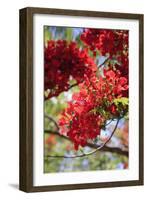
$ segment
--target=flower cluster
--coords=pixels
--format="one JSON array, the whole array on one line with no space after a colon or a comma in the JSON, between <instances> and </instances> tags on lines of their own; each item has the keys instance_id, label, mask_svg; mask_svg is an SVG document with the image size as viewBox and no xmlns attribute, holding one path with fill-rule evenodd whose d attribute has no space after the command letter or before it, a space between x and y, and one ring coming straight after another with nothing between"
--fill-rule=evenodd
<instances>
[{"instance_id":1,"label":"flower cluster","mask_svg":"<svg viewBox=\"0 0 147 200\"><path fill-rule=\"evenodd\" d=\"M45 48L44 53L44 59L45 75L44 84L45 90L49 91L47 98L51 98L52 96L56 96L60 94L63 91L65 91L69 89L70 85L70 78L72 78L76 80L78 84L84 80L84 74L91 76L92 73L96 71L96 65L94 61L89 55L87 49L79 49L76 43L72 42L68 43L67 41L63 40L58 40L56 41L50 40Z\"/></svg>"},{"instance_id":2,"label":"flower cluster","mask_svg":"<svg viewBox=\"0 0 147 200\"><path fill-rule=\"evenodd\" d=\"M123 50L128 48L128 31L116 30L98 29L85 29L85 30L81 35L81 39L85 44L89 46L92 51L97 50L99 50L102 55L105 56L107 52L110 56L111 57L114 55L118 54L118 52L123 52Z\"/></svg>"},{"instance_id":3,"label":"flower cluster","mask_svg":"<svg viewBox=\"0 0 147 200\"><path fill-rule=\"evenodd\" d=\"M109 61L111 62L111 60L110 59L115 60L115 67L121 74L121 76L123 76L127 78L128 80L128 67L129 63L128 58L128 37L129 35L127 30L117 30L97 29L85 29L85 30L81 35L81 40L91 49L89 50L93 51L95 55L96 50L97 51L103 56L107 56L109 57ZM109 66L110 68L112 67L110 66Z\"/></svg>"},{"instance_id":4,"label":"flower cluster","mask_svg":"<svg viewBox=\"0 0 147 200\"><path fill-rule=\"evenodd\" d=\"M67 107L62 114L59 121L60 131L61 134L65 134L73 141L76 151L79 146L85 146L88 140L96 138L100 133L101 128L105 127L106 121L109 119L114 118L121 117L125 111L124 107L117 107L113 100L123 97L123 93L128 89L127 79L125 77L121 77L120 74L111 70L104 70L104 77L96 78L98 77L94 76L89 79L89 77L85 76L85 81L80 84L80 93L73 94L72 101L69 102Z\"/></svg>"},{"instance_id":5,"label":"flower cluster","mask_svg":"<svg viewBox=\"0 0 147 200\"><path fill-rule=\"evenodd\" d=\"M89 140L93 140L100 134L100 130L106 127L107 120L123 117L128 110L128 68L129 64L128 59L128 31L124 30L89 29L85 29L80 38L85 44L84 48L79 48L76 42L68 42L64 40L55 40L57 41L50 40L45 47L44 52L44 58L45 78L44 83L45 91L48 91L47 99L54 96L58 96L61 92L66 91L72 86L70 80L74 79L79 86L80 91L72 95L72 100L68 102L68 106L62 113L58 122L60 129L60 134L66 135L73 141L75 149L78 150L79 146L84 147ZM95 57L91 56L91 50L95 56L98 50L100 55L107 57L109 60L104 68L101 70L95 65Z\"/></svg>"},{"instance_id":6,"label":"flower cluster","mask_svg":"<svg viewBox=\"0 0 147 200\"><path fill-rule=\"evenodd\" d=\"M90 101L90 97L87 92L86 90L82 90L78 93L73 95L73 97L72 101L68 103L68 106L64 112L63 112L61 117L59 121L60 131L60 133L64 135L65 134L73 141L75 149L77 150L79 146L79 145L84 146L86 145L88 139L92 139L97 137L96 136L100 133L100 120L101 120L97 114L91 113L90 112L92 109L92 102Z\"/></svg>"}]
</instances>

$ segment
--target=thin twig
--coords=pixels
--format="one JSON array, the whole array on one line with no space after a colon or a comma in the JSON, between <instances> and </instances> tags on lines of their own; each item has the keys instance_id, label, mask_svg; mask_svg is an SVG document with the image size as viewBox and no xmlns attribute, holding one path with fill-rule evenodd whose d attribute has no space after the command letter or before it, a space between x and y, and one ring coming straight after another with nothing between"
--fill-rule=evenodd
<instances>
[{"instance_id":1,"label":"thin twig","mask_svg":"<svg viewBox=\"0 0 147 200\"><path fill-rule=\"evenodd\" d=\"M78 85L78 83L73 83L75 84L71 85L64 91L63 92L67 91ZM54 96L49 97L49 95L46 97L44 97L44 101L46 101L50 99L50 98Z\"/></svg>"},{"instance_id":2,"label":"thin twig","mask_svg":"<svg viewBox=\"0 0 147 200\"><path fill-rule=\"evenodd\" d=\"M67 90L68 90L78 85L78 83L74 83L74 84L69 86Z\"/></svg>"},{"instance_id":3,"label":"thin twig","mask_svg":"<svg viewBox=\"0 0 147 200\"><path fill-rule=\"evenodd\" d=\"M128 152L129 151L125 150L126 148L123 150L121 148L115 147L111 147L106 145L101 149L99 150L102 151L115 153L129 157L128 156ZM57 131L47 130L43 131L46 133L55 135L71 142L70 138L64 135L59 134L59 132ZM96 149L100 146L98 144L87 142L87 145L85 145L91 148Z\"/></svg>"},{"instance_id":4,"label":"thin twig","mask_svg":"<svg viewBox=\"0 0 147 200\"><path fill-rule=\"evenodd\" d=\"M114 119L112 119L107 123L104 125L107 126L110 124L111 124L112 121L114 121Z\"/></svg>"},{"instance_id":5,"label":"thin twig","mask_svg":"<svg viewBox=\"0 0 147 200\"><path fill-rule=\"evenodd\" d=\"M64 139L69 140L70 140L69 137L66 136L61 134L57 131L48 130L44 130L45 133L51 134L59 136Z\"/></svg>"},{"instance_id":6,"label":"thin twig","mask_svg":"<svg viewBox=\"0 0 147 200\"><path fill-rule=\"evenodd\" d=\"M97 151L102 149L111 139L117 128L120 118L117 120L117 121L113 131L112 132L109 138L108 137L108 141L107 139L103 144L99 146L94 150L88 153L83 153L79 155L66 156L64 155L47 155L47 157L63 158L75 158L87 156L91 155L97 152Z\"/></svg>"},{"instance_id":7,"label":"thin twig","mask_svg":"<svg viewBox=\"0 0 147 200\"><path fill-rule=\"evenodd\" d=\"M101 68L109 59L109 57L107 57L104 61L104 62L99 65L98 68Z\"/></svg>"},{"instance_id":8,"label":"thin twig","mask_svg":"<svg viewBox=\"0 0 147 200\"><path fill-rule=\"evenodd\" d=\"M53 122L57 129L58 131L59 129L59 127L56 121L50 116L46 114L43 116L48 119L48 120Z\"/></svg>"}]
</instances>

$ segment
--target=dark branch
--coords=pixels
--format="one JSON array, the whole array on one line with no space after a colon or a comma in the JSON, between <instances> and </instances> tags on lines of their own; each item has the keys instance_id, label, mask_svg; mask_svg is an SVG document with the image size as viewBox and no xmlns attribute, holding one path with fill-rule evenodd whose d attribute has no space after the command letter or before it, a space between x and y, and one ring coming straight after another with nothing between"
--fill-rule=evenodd
<instances>
[{"instance_id":1,"label":"dark branch","mask_svg":"<svg viewBox=\"0 0 147 200\"><path fill-rule=\"evenodd\" d=\"M74 84L69 86L67 90L68 90L78 85L78 83L76 83Z\"/></svg>"},{"instance_id":2,"label":"dark branch","mask_svg":"<svg viewBox=\"0 0 147 200\"><path fill-rule=\"evenodd\" d=\"M65 156L60 155L62 156L58 155L48 155L48 157L52 157L67 158L74 158L87 156L92 154L99 150L102 151L116 153L123 155L128 156L128 151L120 149L121 148L115 147L110 147L105 145L111 140L111 139L113 135L116 130L117 126L119 122L119 118L118 120L113 131L107 141L101 145L93 144L95 143L89 143L88 141L87 146L96 149L88 153L84 153L79 155L67 156L63 155ZM59 134L60 133L56 131L46 130L45 129L45 133L53 134L58 136L63 137L61 138L71 141L69 140L71 139L66 136Z\"/></svg>"},{"instance_id":3,"label":"dark branch","mask_svg":"<svg viewBox=\"0 0 147 200\"><path fill-rule=\"evenodd\" d=\"M114 121L114 119L112 119L107 123L104 125L107 126L110 124L111 124L112 121Z\"/></svg>"},{"instance_id":4,"label":"dark branch","mask_svg":"<svg viewBox=\"0 0 147 200\"><path fill-rule=\"evenodd\" d=\"M78 85L78 83L74 83L74 84L69 86L66 90L62 91L63 92L67 91L74 87ZM44 101L51 99L48 97L49 95L46 97L44 97ZM53 97L53 96L52 95L52 97Z\"/></svg>"},{"instance_id":5,"label":"dark branch","mask_svg":"<svg viewBox=\"0 0 147 200\"><path fill-rule=\"evenodd\" d=\"M99 150L101 151L115 153L129 157L128 156L128 151L126 150L122 150L121 148L115 147L111 147L106 145L101 149ZM88 146L92 148L96 148L95 149L99 147L97 146L99 145L91 143L87 143L87 147Z\"/></svg>"},{"instance_id":6,"label":"dark branch","mask_svg":"<svg viewBox=\"0 0 147 200\"><path fill-rule=\"evenodd\" d=\"M59 129L59 127L56 121L50 116L46 114L43 116L49 120L49 121L53 122L57 129L58 131Z\"/></svg>"},{"instance_id":7,"label":"dark branch","mask_svg":"<svg viewBox=\"0 0 147 200\"><path fill-rule=\"evenodd\" d=\"M48 130L44 130L44 132L49 134L53 134L67 140L71 140L66 136L62 135L57 131Z\"/></svg>"},{"instance_id":8,"label":"dark branch","mask_svg":"<svg viewBox=\"0 0 147 200\"><path fill-rule=\"evenodd\" d=\"M99 65L98 68L101 68L105 63L106 65L106 63L109 59L109 57L107 57L104 61L104 62Z\"/></svg>"}]
</instances>

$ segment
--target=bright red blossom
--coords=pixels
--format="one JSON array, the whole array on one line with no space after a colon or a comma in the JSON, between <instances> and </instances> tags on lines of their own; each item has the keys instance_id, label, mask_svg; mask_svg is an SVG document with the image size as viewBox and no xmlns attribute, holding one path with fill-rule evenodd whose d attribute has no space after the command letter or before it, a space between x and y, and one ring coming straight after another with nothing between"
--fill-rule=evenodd
<instances>
[{"instance_id":1,"label":"bright red blossom","mask_svg":"<svg viewBox=\"0 0 147 200\"><path fill-rule=\"evenodd\" d=\"M121 52L125 49L126 51L128 47L128 31L116 30L98 29L85 29L81 36L81 40L87 45L89 46L92 51L94 50L98 50L104 56L108 53L110 54L110 58L111 57L119 52Z\"/></svg>"},{"instance_id":2,"label":"bright red blossom","mask_svg":"<svg viewBox=\"0 0 147 200\"><path fill-rule=\"evenodd\" d=\"M128 55L128 46L129 48L128 40L129 32L126 30L117 30L97 29L85 29L81 36L81 40L93 51L94 55L96 55L96 49L101 55L106 56L106 53L109 58L114 60L118 62L115 65L116 70L120 70L119 71L121 74L121 76L125 77L128 79L128 71L129 66Z\"/></svg>"},{"instance_id":3,"label":"bright red blossom","mask_svg":"<svg viewBox=\"0 0 147 200\"><path fill-rule=\"evenodd\" d=\"M62 113L58 122L60 129L60 134L63 134L69 137L73 141L76 151L80 146L84 147L90 139L94 139L100 134L100 130L105 127L107 120L120 117L124 114L128 108L127 107L123 108L122 105L118 108L114 102L114 100L123 97L128 97L128 70L129 66L128 57L128 31L99 29L85 29L81 35L81 39L87 47L83 49L80 49L75 42L68 42L64 40L60 40L54 41L50 40L44 50L45 74L45 90L49 90L48 98L59 95L60 93L69 89L70 85L70 79L76 80L80 90L78 93L73 94L72 99L68 104L67 108ZM107 63L107 67L102 70L100 74L96 72L100 69L96 65L93 58L88 54L89 48L95 57L98 50L101 55L109 57L109 62Z\"/></svg>"},{"instance_id":4,"label":"bright red blossom","mask_svg":"<svg viewBox=\"0 0 147 200\"><path fill-rule=\"evenodd\" d=\"M87 49L79 49L76 43L74 42L68 43L68 42L64 40L60 40L54 41L50 40L45 48L44 56L45 74L45 90L49 90L49 94L47 98L51 98L50 97L59 95L62 91L64 91L68 90L70 85L69 80L71 78L75 79L78 83L82 82L84 79L84 74L87 74L89 77L97 69L93 59L88 55L88 53Z\"/></svg>"},{"instance_id":5,"label":"bright red blossom","mask_svg":"<svg viewBox=\"0 0 147 200\"><path fill-rule=\"evenodd\" d=\"M128 89L127 80L125 77L120 77L120 75L111 70L104 70L104 77L97 78L96 75L90 78L85 76L85 81L80 84L80 92L73 95L72 101L68 103L68 106L62 114L59 121L60 131L61 134L66 134L74 143L76 150L79 146L85 146L88 140L96 138L100 133L101 128L103 127L108 119L111 118L119 117L120 114L117 109L113 102L114 99L119 98L123 96L123 91L126 91ZM105 112L104 114L101 112ZM107 115L105 115L106 113L107 111Z\"/></svg>"}]
</instances>

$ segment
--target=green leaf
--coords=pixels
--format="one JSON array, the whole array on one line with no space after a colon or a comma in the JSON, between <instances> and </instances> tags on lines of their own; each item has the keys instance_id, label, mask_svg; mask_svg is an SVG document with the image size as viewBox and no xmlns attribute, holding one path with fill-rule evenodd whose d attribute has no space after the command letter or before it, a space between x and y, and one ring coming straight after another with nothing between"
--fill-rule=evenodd
<instances>
[{"instance_id":1,"label":"green leaf","mask_svg":"<svg viewBox=\"0 0 147 200\"><path fill-rule=\"evenodd\" d=\"M120 104L124 105L122 106L129 105L129 99L125 97L120 97L122 98L118 98L114 99L114 104L117 106Z\"/></svg>"}]
</instances>

